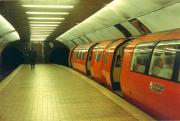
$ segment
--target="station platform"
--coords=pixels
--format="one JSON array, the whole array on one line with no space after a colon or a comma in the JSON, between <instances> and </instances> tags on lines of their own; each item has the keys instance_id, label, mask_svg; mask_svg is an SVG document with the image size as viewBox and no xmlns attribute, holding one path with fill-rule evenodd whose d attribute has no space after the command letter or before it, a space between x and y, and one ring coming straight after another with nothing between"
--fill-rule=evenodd
<instances>
[{"instance_id":1,"label":"station platform","mask_svg":"<svg viewBox=\"0 0 180 121\"><path fill-rule=\"evenodd\" d=\"M0 121L153 121L154 119L127 102L123 99L105 88L101 86L92 80L77 72L69 68L63 66L52 64L37 64L34 70L31 70L29 65L21 65L14 71L4 80L0 84Z\"/></svg>"}]
</instances>

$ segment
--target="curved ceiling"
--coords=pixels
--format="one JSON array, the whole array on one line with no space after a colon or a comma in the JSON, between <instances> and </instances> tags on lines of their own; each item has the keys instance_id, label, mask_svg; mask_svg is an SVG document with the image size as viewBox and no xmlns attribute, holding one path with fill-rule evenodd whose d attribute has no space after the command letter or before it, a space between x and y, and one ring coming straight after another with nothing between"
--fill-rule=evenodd
<instances>
[{"instance_id":1,"label":"curved ceiling","mask_svg":"<svg viewBox=\"0 0 180 121\"><path fill-rule=\"evenodd\" d=\"M40 34L44 34L47 38L43 39L49 41L57 39L62 42L70 48L74 46L91 42L95 42L110 39L114 39L128 37L127 35L138 36L142 34L131 22L132 19L135 18L145 25L151 32L156 32L178 28L180 27L180 21L177 17L180 13L180 0L112 0L50 0L16 0L14 1L0 1L0 14L7 19L18 32L21 40L29 41L32 34L33 33L30 29L30 17L59 17L64 18L58 26L52 32L48 33L37 33ZM44 8L40 7L31 9L22 5L28 5L57 6L68 5L75 6L71 9L59 9L53 10L49 8ZM61 12L62 10L69 13L64 15L61 14L55 15L56 14L50 15L46 12ZM34 12L33 14L27 13L29 12ZM36 30L40 30L37 27Z\"/></svg>"},{"instance_id":2,"label":"curved ceiling","mask_svg":"<svg viewBox=\"0 0 180 121\"><path fill-rule=\"evenodd\" d=\"M43 34L44 36L48 35L49 36L43 40L56 40L54 39L76 25L99 10L107 4L113 0L97 0L99 1L93 0L16 0L14 1L0 1L0 13L14 26L20 35L21 40L25 40L29 41L33 32L30 28L30 17L57 17L61 17L66 18L63 20L58 22L63 22L58 25L55 30L54 30L49 33L43 33L41 32L36 34ZM22 6L24 5L29 5L54 6L70 5L74 6L73 8L68 10L64 9L54 9L43 7L37 7L29 8L26 6ZM69 13L65 15L60 14L56 15L55 14L51 15L47 12L62 12L64 11ZM34 12L33 14L27 13L29 12ZM47 29L50 29L49 25ZM37 31L40 28L36 28ZM46 21L44 22L49 22L47 21ZM41 12L40 14L38 13Z\"/></svg>"},{"instance_id":3,"label":"curved ceiling","mask_svg":"<svg viewBox=\"0 0 180 121\"><path fill-rule=\"evenodd\" d=\"M20 39L19 35L13 26L0 14L0 53L4 47L9 43L17 40L21 40Z\"/></svg>"},{"instance_id":4,"label":"curved ceiling","mask_svg":"<svg viewBox=\"0 0 180 121\"><path fill-rule=\"evenodd\" d=\"M121 30L118 33L118 28L115 27L116 24L120 24L124 28L132 34L132 36L138 36L141 34L130 22L131 19L135 18L145 25L151 32L156 32L173 29L178 28L180 27L180 19L177 19L177 15L178 17L180 13L180 0L126 0L115 0L102 9L76 26L66 32L58 37L57 40L64 42L64 43L70 47L72 47L79 44L84 44L82 43L86 40L95 41L101 41L107 39L123 38L125 36ZM86 39L82 38L86 36Z\"/></svg>"},{"instance_id":5,"label":"curved ceiling","mask_svg":"<svg viewBox=\"0 0 180 121\"><path fill-rule=\"evenodd\" d=\"M0 13L3 17L9 21L12 26L16 29L21 39L21 40L26 41L30 40L29 39L30 32L29 30L29 26L26 14L25 13L23 8L21 7L19 2L17 1L0 1Z\"/></svg>"}]
</instances>

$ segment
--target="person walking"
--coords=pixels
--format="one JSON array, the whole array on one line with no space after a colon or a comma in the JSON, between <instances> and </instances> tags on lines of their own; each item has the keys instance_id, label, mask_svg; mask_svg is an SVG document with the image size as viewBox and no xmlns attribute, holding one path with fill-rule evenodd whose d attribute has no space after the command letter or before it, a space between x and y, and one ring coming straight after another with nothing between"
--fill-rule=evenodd
<instances>
[{"instance_id":1,"label":"person walking","mask_svg":"<svg viewBox=\"0 0 180 121\"><path fill-rule=\"evenodd\" d=\"M31 69L34 69L35 68L36 58L36 51L32 49L30 52L30 57Z\"/></svg>"}]
</instances>

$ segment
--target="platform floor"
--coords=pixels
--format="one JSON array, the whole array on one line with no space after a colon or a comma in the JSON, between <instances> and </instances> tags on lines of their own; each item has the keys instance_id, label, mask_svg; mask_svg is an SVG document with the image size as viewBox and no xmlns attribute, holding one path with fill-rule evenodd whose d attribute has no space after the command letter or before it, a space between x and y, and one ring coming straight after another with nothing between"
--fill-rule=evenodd
<instances>
[{"instance_id":1,"label":"platform floor","mask_svg":"<svg viewBox=\"0 0 180 121\"><path fill-rule=\"evenodd\" d=\"M25 65L21 66L17 69L7 78L0 85L0 121L135 121L140 120L145 121L145 120L149 121L153 119L139 110L108 90L82 75L68 68L62 66L54 65L45 65L41 64L36 66L35 70L31 70L29 65Z\"/></svg>"}]
</instances>

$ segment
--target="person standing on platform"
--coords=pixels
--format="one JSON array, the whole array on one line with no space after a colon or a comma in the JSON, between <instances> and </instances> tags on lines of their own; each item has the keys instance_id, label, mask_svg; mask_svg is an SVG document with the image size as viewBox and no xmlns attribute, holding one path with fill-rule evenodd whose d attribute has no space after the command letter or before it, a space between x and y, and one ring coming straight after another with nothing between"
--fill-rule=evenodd
<instances>
[{"instance_id":1,"label":"person standing on platform","mask_svg":"<svg viewBox=\"0 0 180 121\"><path fill-rule=\"evenodd\" d=\"M32 49L30 52L30 57L31 69L34 69L35 68L36 58L36 51Z\"/></svg>"}]
</instances>

